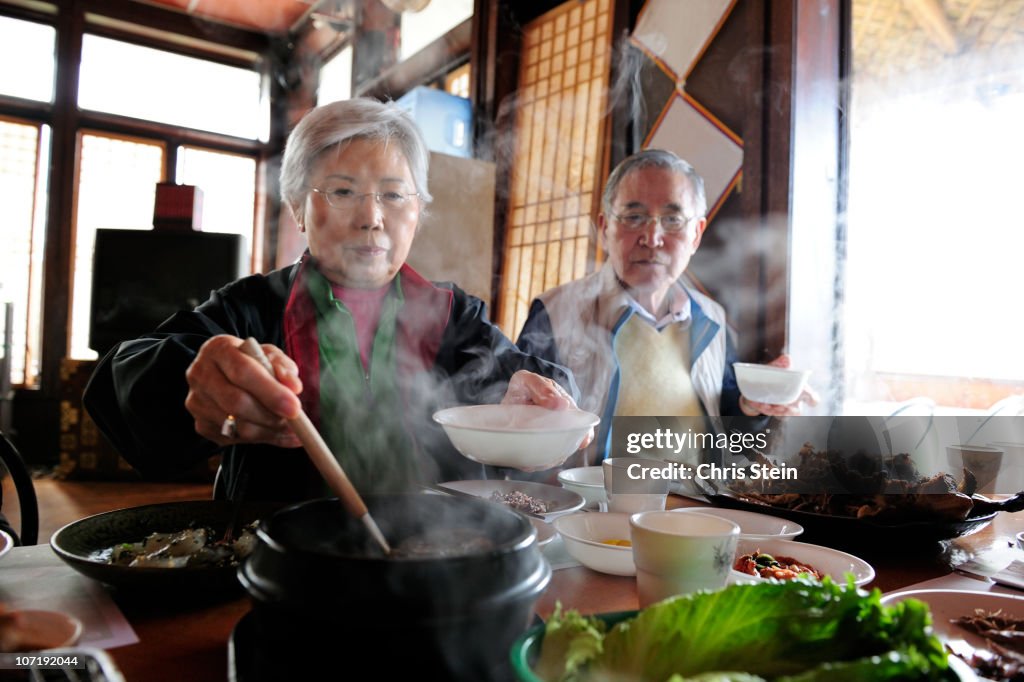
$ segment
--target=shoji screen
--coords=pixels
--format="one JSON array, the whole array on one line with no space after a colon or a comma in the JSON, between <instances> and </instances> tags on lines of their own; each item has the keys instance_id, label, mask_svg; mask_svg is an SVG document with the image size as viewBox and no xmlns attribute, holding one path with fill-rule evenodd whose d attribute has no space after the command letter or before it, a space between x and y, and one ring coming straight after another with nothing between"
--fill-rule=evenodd
<instances>
[{"instance_id":1,"label":"shoji screen","mask_svg":"<svg viewBox=\"0 0 1024 682\"><path fill-rule=\"evenodd\" d=\"M611 0L572 1L539 17L524 28L515 141L504 260L497 319L504 331L514 338L524 322L532 298L551 287L585 275L595 251L592 218L597 212L605 173L606 109L611 47Z\"/></svg>"}]
</instances>

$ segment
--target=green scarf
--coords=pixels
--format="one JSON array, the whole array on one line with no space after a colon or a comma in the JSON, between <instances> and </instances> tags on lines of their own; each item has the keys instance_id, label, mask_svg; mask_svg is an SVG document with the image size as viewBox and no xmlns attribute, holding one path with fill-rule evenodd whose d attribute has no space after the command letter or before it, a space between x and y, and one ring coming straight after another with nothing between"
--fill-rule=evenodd
<instances>
[{"instance_id":1,"label":"green scarf","mask_svg":"<svg viewBox=\"0 0 1024 682\"><path fill-rule=\"evenodd\" d=\"M335 297L330 284L320 272L311 267L308 279L309 292L316 309L320 372L320 432L359 493L408 491L419 480L419 471L414 458L412 441L403 427L404 406L397 383L396 368L396 339L397 319L404 302L399 274L383 300L381 314L372 345L369 373L365 372L359 351L354 322L350 311Z\"/></svg>"}]
</instances>

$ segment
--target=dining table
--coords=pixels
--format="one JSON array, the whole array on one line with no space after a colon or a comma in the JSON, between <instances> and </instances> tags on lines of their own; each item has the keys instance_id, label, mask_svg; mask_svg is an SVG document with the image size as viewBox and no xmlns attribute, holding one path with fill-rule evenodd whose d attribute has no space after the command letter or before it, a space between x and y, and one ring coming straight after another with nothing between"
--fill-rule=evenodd
<instances>
[{"instance_id":1,"label":"dining table","mask_svg":"<svg viewBox=\"0 0 1024 682\"><path fill-rule=\"evenodd\" d=\"M193 603L162 599L160 594L130 598L97 583L94 587L109 596L138 638L136 642L106 649L106 653L127 682L221 682L235 679L229 655L229 643L240 620L250 611L251 602L244 592L215 601ZM967 566L995 571L1024 555L1016 545L1015 534L1024 531L1024 512L1001 512L990 523L973 534L910 550L889 544L867 544L857 549L857 555L872 565L877 575L865 588L887 593L921 585L980 591L1010 591L985 577L969 575L961 569ZM552 563L551 580L535 604L536 616L544 620L559 606L586 614L634 610L638 608L636 578L600 573L572 562ZM63 496L64 513L86 515L117 507L111 496L102 494L103 484L47 482L39 497L46 520L46 504L58 494ZM32 564L55 571L67 569L46 543L31 547L16 547L0 560L0 600L4 596L14 566ZM707 501L673 494L668 497L668 508L709 506ZM543 551L558 551L553 541ZM149 494L148 501L158 501L162 498ZM182 493L176 493L168 499L181 499ZM61 595L54 595L56 609ZM817 544L829 544L819 536ZM49 536L41 535L41 542L45 543ZM564 545L560 557L565 560ZM66 489L73 489L70 499Z\"/></svg>"}]
</instances>

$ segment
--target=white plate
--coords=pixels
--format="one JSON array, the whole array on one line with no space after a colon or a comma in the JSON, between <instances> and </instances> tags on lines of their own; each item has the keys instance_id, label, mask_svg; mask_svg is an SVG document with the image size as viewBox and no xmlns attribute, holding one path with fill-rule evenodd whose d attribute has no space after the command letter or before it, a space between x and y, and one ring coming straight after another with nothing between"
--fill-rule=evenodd
<instances>
[{"instance_id":1,"label":"white plate","mask_svg":"<svg viewBox=\"0 0 1024 682\"><path fill-rule=\"evenodd\" d=\"M552 410L533 405L502 405L455 406L436 412L432 418L442 426L455 448L464 456L482 464L528 470L548 469L559 465L578 449L585 437L600 420L597 415L576 409Z\"/></svg>"},{"instance_id":2,"label":"white plate","mask_svg":"<svg viewBox=\"0 0 1024 682\"><path fill-rule=\"evenodd\" d=\"M541 516L546 516L578 510L584 505L583 497L572 491L556 486L534 482L496 479L494 480L474 480L454 481L437 484L440 486L472 495L488 500L494 492L504 495L515 491L519 491L536 499L547 503L548 507L546 512Z\"/></svg>"},{"instance_id":3,"label":"white plate","mask_svg":"<svg viewBox=\"0 0 1024 682\"><path fill-rule=\"evenodd\" d=\"M567 551L572 557L587 567L597 571L614 575L631 576L636 574L632 548L607 544L603 541L615 539L630 540L629 514L621 513L598 513L584 512L559 517L553 521L553 525L562 537Z\"/></svg>"},{"instance_id":4,"label":"white plate","mask_svg":"<svg viewBox=\"0 0 1024 682\"><path fill-rule=\"evenodd\" d=\"M795 522L770 515L731 509L711 507L688 507L671 510L680 513L694 512L711 515L733 521L740 526L741 539L771 539L790 540L803 533L804 528Z\"/></svg>"},{"instance_id":5,"label":"white plate","mask_svg":"<svg viewBox=\"0 0 1024 682\"><path fill-rule=\"evenodd\" d=\"M13 547L14 543L13 538L7 533L3 531L0 531L0 557L6 554Z\"/></svg>"},{"instance_id":6,"label":"white plate","mask_svg":"<svg viewBox=\"0 0 1024 682\"><path fill-rule=\"evenodd\" d=\"M911 598L927 603L932 614L932 627L939 639L946 642L966 641L972 648L987 649L990 642L983 637L968 631L951 622L955 618L973 615L976 609L982 609L988 612L1002 611L1005 616L1024 619L1024 596L961 590L929 590L925 589L894 592L884 595L881 600L883 604L890 604ZM951 647L957 651L956 644Z\"/></svg>"},{"instance_id":7,"label":"white plate","mask_svg":"<svg viewBox=\"0 0 1024 682\"><path fill-rule=\"evenodd\" d=\"M530 517L530 522L537 531L537 543L539 547L543 547L553 541L557 534L552 525L540 519Z\"/></svg>"},{"instance_id":8,"label":"white plate","mask_svg":"<svg viewBox=\"0 0 1024 682\"><path fill-rule=\"evenodd\" d=\"M862 586L872 581L876 575L873 567L865 561L853 555L823 546L788 540L776 539L756 540L742 539L737 543L736 557L756 551L778 556L790 557L809 566L830 577L838 584L846 585L846 573L853 573L856 586ZM757 582L766 579L738 572L734 568L730 575L730 582Z\"/></svg>"}]
</instances>

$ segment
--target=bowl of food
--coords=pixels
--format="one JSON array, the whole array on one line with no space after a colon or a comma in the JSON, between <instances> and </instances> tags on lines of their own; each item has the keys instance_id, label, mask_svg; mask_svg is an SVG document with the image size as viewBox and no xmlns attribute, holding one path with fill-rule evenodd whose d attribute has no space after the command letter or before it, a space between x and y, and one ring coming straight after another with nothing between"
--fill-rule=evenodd
<instances>
[{"instance_id":1,"label":"bowl of food","mask_svg":"<svg viewBox=\"0 0 1024 682\"><path fill-rule=\"evenodd\" d=\"M698 513L720 517L732 521L740 526L740 539L757 540L777 539L782 540L791 540L804 532L803 527L794 521L765 514L725 508L707 507L688 507L671 510L675 513Z\"/></svg>"},{"instance_id":2,"label":"bowl of food","mask_svg":"<svg viewBox=\"0 0 1024 682\"><path fill-rule=\"evenodd\" d=\"M604 474L602 466L589 466L562 470L557 474L557 479L562 486L579 494L583 497L588 508L599 508L601 504L608 502L604 482Z\"/></svg>"},{"instance_id":3,"label":"bowl of food","mask_svg":"<svg viewBox=\"0 0 1024 682\"><path fill-rule=\"evenodd\" d=\"M585 566L599 572L628 577L636 574L630 537L629 514L623 513L599 513L581 512L560 517L554 520L553 525L563 539L567 552L575 559Z\"/></svg>"},{"instance_id":4,"label":"bowl of food","mask_svg":"<svg viewBox=\"0 0 1024 682\"><path fill-rule=\"evenodd\" d=\"M811 370L799 370L752 363L737 362L733 364L740 393L750 401L771 404L789 404L798 399L802 392L811 373Z\"/></svg>"},{"instance_id":5,"label":"bowl of food","mask_svg":"<svg viewBox=\"0 0 1024 682\"><path fill-rule=\"evenodd\" d=\"M527 470L541 470L559 465L577 450L593 427L601 421L597 415L577 409L553 410L533 405L511 405L496 404L453 407L438 411L433 416L434 421L441 425L456 449L467 458L486 465L517 468Z\"/></svg>"},{"instance_id":6,"label":"bowl of food","mask_svg":"<svg viewBox=\"0 0 1024 682\"><path fill-rule=\"evenodd\" d=\"M808 578L819 580L827 576L835 583L847 584L848 575L852 575L856 586L862 586L874 580L875 572L872 566L856 556L826 547L800 542L777 539L741 539L737 545L729 582L738 583L754 583L776 580L784 581L799 578Z\"/></svg>"},{"instance_id":7,"label":"bowl of food","mask_svg":"<svg viewBox=\"0 0 1024 682\"><path fill-rule=\"evenodd\" d=\"M100 513L68 524L53 534L49 543L57 556L79 573L122 590L146 593L172 592L179 596L229 594L237 594L241 587L236 576L237 568L255 546L254 524L280 506L266 503L244 503L236 509L233 502L216 500L200 500L148 505ZM235 525L232 537L226 540L225 533L234 516Z\"/></svg>"}]
</instances>

